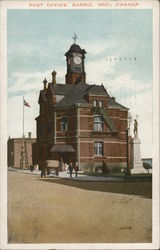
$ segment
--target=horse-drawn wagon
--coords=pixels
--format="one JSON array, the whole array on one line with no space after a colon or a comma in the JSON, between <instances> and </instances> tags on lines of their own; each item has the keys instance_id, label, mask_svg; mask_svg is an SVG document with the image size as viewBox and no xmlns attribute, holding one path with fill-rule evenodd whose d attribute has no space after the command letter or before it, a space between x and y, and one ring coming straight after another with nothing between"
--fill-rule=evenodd
<instances>
[{"instance_id":1,"label":"horse-drawn wagon","mask_svg":"<svg viewBox=\"0 0 160 250\"><path fill-rule=\"evenodd\" d=\"M49 174L51 170L55 170L56 175L58 175L59 169L59 161L55 160L46 160L43 168L41 172L41 177L46 177L47 175L48 174Z\"/></svg>"}]
</instances>

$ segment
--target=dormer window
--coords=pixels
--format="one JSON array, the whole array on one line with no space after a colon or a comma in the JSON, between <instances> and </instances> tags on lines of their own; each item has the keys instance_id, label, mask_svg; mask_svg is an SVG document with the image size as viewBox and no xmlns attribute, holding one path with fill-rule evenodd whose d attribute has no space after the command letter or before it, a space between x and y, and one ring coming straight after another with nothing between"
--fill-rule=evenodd
<instances>
[{"instance_id":1,"label":"dormer window","mask_svg":"<svg viewBox=\"0 0 160 250\"><path fill-rule=\"evenodd\" d=\"M101 100L99 100L99 106L101 109L103 105L103 101Z\"/></svg>"},{"instance_id":2,"label":"dormer window","mask_svg":"<svg viewBox=\"0 0 160 250\"><path fill-rule=\"evenodd\" d=\"M61 122L61 131L68 131L68 118L64 117L62 117Z\"/></svg>"}]
</instances>

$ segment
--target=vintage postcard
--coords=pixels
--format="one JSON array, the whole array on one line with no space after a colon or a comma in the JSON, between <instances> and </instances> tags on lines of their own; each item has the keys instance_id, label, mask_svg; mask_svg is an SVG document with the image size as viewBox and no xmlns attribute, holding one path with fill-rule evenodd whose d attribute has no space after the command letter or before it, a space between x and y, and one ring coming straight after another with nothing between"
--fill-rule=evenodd
<instances>
[{"instance_id":1,"label":"vintage postcard","mask_svg":"<svg viewBox=\"0 0 160 250\"><path fill-rule=\"evenodd\" d=\"M141 0L83 1L34 1L8 1L0 1L0 22L1 52L0 63L1 67L0 98L1 180L1 249L110 249L159 249L159 112L159 0Z\"/></svg>"}]
</instances>

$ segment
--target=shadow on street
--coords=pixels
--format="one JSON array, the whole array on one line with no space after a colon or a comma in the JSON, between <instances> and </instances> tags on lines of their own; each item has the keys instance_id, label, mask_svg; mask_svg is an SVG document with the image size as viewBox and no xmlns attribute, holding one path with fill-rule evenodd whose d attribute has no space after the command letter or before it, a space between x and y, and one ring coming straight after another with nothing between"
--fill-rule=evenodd
<instances>
[{"instance_id":1,"label":"shadow on street","mask_svg":"<svg viewBox=\"0 0 160 250\"><path fill-rule=\"evenodd\" d=\"M92 191L96 191L114 193L123 194L134 195L142 197L151 199L152 197L152 182L151 180L145 181L129 181L125 182L119 181L121 182L115 181L117 182L112 181L108 182L94 181L81 181L73 179L67 179L57 178L51 177L53 178L37 178L37 180L44 182L50 182L48 183L58 184L66 186L69 186L77 188L84 189Z\"/></svg>"}]
</instances>

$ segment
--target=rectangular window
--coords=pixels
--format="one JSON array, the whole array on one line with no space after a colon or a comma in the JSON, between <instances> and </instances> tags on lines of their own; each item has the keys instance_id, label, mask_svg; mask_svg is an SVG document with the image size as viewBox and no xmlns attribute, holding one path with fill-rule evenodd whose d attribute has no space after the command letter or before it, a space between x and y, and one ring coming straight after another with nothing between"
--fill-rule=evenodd
<instances>
[{"instance_id":1,"label":"rectangular window","mask_svg":"<svg viewBox=\"0 0 160 250\"><path fill-rule=\"evenodd\" d=\"M65 117L63 117L61 121L61 131L68 131L68 119Z\"/></svg>"},{"instance_id":2,"label":"rectangular window","mask_svg":"<svg viewBox=\"0 0 160 250\"><path fill-rule=\"evenodd\" d=\"M103 143L101 142L95 142L94 145L94 149L96 157L97 156L103 156Z\"/></svg>"},{"instance_id":3,"label":"rectangular window","mask_svg":"<svg viewBox=\"0 0 160 250\"><path fill-rule=\"evenodd\" d=\"M101 115L95 115L94 118L94 131L103 131L103 116Z\"/></svg>"},{"instance_id":4,"label":"rectangular window","mask_svg":"<svg viewBox=\"0 0 160 250\"><path fill-rule=\"evenodd\" d=\"M97 107L97 100L94 100L93 106L96 107Z\"/></svg>"},{"instance_id":5,"label":"rectangular window","mask_svg":"<svg viewBox=\"0 0 160 250\"><path fill-rule=\"evenodd\" d=\"M99 102L99 107L101 108L103 105L103 101L101 99Z\"/></svg>"}]
</instances>

